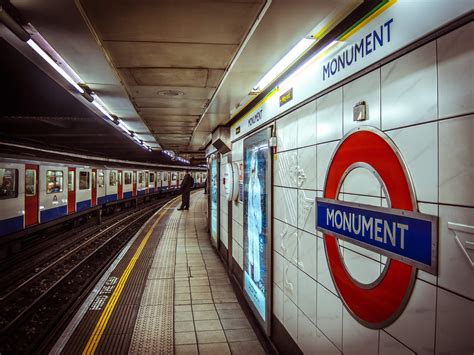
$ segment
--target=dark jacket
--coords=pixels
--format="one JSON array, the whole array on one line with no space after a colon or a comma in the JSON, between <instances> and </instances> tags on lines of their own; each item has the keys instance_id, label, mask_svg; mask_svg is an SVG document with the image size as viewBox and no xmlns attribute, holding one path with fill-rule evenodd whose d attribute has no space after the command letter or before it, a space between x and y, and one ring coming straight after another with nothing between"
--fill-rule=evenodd
<instances>
[{"instance_id":1,"label":"dark jacket","mask_svg":"<svg viewBox=\"0 0 474 355\"><path fill-rule=\"evenodd\" d=\"M180 186L181 191L190 191L191 189L194 185L194 180L190 174L186 174L184 177L182 182Z\"/></svg>"}]
</instances>

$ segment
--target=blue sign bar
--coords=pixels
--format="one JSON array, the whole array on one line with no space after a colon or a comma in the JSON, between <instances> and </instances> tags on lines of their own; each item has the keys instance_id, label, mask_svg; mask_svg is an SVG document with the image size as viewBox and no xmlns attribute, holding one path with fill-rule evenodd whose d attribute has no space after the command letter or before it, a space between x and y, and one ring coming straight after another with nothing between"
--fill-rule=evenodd
<instances>
[{"instance_id":1,"label":"blue sign bar","mask_svg":"<svg viewBox=\"0 0 474 355\"><path fill-rule=\"evenodd\" d=\"M416 212L371 206L321 198L316 198L316 229L333 236L344 239L361 246L392 258L399 260L436 275L437 269L437 217Z\"/></svg>"}]
</instances>

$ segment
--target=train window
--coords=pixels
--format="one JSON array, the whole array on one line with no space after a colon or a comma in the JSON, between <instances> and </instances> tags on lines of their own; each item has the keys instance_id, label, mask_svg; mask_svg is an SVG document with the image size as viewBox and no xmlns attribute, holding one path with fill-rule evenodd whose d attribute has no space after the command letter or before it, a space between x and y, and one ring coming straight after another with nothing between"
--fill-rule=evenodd
<instances>
[{"instance_id":1,"label":"train window","mask_svg":"<svg viewBox=\"0 0 474 355\"><path fill-rule=\"evenodd\" d=\"M161 174L159 171L157 174L157 179L158 181L161 180Z\"/></svg>"},{"instance_id":2,"label":"train window","mask_svg":"<svg viewBox=\"0 0 474 355\"><path fill-rule=\"evenodd\" d=\"M84 171L80 171L79 174L79 190L86 190L90 188L90 172Z\"/></svg>"},{"instance_id":3,"label":"train window","mask_svg":"<svg viewBox=\"0 0 474 355\"><path fill-rule=\"evenodd\" d=\"M103 188L105 184L104 172L101 169L98 173L98 186L99 188Z\"/></svg>"},{"instance_id":4,"label":"train window","mask_svg":"<svg viewBox=\"0 0 474 355\"><path fill-rule=\"evenodd\" d=\"M15 198L18 196L18 188L17 184L18 178L18 169L0 168L0 199L4 199Z\"/></svg>"},{"instance_id":5,"label":"train window","mask_svg":"<svg viewBox=\"0 0 474 355\"><path fill-rule=\"evenodd\" d=\"M109 186L116 186L117 184L117 173L115 171L111 171L109 174Z\"/></svg>"},{"instance_id":6,"label":"train window","mask_svg":"<svg viewBox=\"0 0 474 355\"><path fill-rule=\"evenodd\" d=\"M92 171L92 187L95 188L96 188L97 184L97 176L96 171Z\"/></svg>"},{"instance_id":7,"label":"train window","mask_svg":"<svg viewBox=\"0 0 474 355\"><path fill-rule=\"evenodd\" d=\"M177 179L177 174L176 173L172 173L172 181L176 181Z\"/></svg>"},{"instance_id":8,"label":"train window","mask_svg":"<svg viewBox=\"0 0 474 355\"><path fill-rule=\"evenodd\" d=\"M63 171L59 170L48 170L46 176L46 192L47 194L58 193L63 191Z\"/></svg>"},{"instance_id":9,"label":"train window","mask_svg":"<svg viewBox=\"0 0 474 355\"><path fill-rule=\"evenodd\" d=\"M149 179L150 183L153 183L155 179L155 175L154 173L150 173L149 175Z\"/></svg>"},{"instance_id":10,"label":"train window","mask_svg":"<svg viewBox=\"0 0 474 355\"><path fill-rule=\"evenodd\" d=\"M163 180L166 182L168 179L168 174L166 173L164 173Z\"/></svg>"},{"instance_id":11,"label":"train window","mask_svg":"<svg viewBox=\"0 0 474 355\"><path fill-rule=\"evenodd\" d=\"M25 172L25 192L26 196L32 196L36 195L36 170L34 169L26 169Z\"/></svg>"},{"instance_id":12,"label":"train window","mask_svg":"<svg viewBox=\"0 0 474 355\"><path fill-rule=\"evenodd\" d=\"M124 184L127 185L131 184L132 182L131 172L124 172Z\"/></svg>"},{"instance_id":13,"label":"train window","mask_svg":"<svg viewBox=\"0 0 474 355\"><path fill-rule=\"evenodd\" d=\"M143 175L144 175L141 171L138 175L138 183L141 184L143 183Z\"/></svg>"},{"instance_id":14,"label":"train window","mask_svg":"<svg viewBox=\"0 0 474 355\"><path fill-rule=\"evenodd\" d=\"M73 171L68 171L68 191L70 192L74 191L75 187L74 189L75 182L74 178L75 172Z\"/></svg>"}]
</instances>

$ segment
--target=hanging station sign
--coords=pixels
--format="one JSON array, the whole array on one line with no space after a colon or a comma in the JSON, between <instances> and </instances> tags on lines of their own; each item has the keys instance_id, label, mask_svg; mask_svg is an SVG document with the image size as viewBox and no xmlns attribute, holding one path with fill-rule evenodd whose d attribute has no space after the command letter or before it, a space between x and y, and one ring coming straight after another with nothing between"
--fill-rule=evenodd
<instances>
[{"instance_id":1,"label":"hanging station sign","mask_svg":"<svg viewBox=\"0 0 474 355\"><path fill-rule=\"evenodd\" d=\"M360 127L349 133L341 140L332 158L327 171L323 198L316 198L316 229L324 233L324 241L329 269L338 292L350 313L361 323L370 328L382 328L392 323L402 312L412 291L417 268L435 274L437 270L437 240L438 222L437 217L417 212L415 192L408 172L399 152L394 144L383 132L371 127ZM382 186L389 205L387 208L344 202L337 200L340 190L346 176L355 168L364 168L372 172ZM368 285L363 284L353 279L345 266L339 247L338 239L342 239L379 253L388 257L384 270L376 281Z\"/></svg>"}]
</instances>

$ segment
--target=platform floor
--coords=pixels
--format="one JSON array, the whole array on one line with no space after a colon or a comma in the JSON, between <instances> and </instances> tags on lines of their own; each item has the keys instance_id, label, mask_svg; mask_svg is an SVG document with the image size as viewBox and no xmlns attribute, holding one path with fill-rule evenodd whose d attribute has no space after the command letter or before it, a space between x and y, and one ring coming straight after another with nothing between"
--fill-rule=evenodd
<instances>
[{"instance_id":1,"label":"platform floor","mask_svg":"<svg viewBox=\"0 0 474 355\"><path fill-rule=\"evenodd\" d=\"M152 218L129 244L128 248L117 258L73 319L53 349L51 353L76 353L91 354L95 353L170 354L264 354L264 350L238 302L223 264L210 242L207 226L207 196L200 191L191 195L190 211L176 211L179 201L173 202Z\"/></svg>"}]
</instances>

